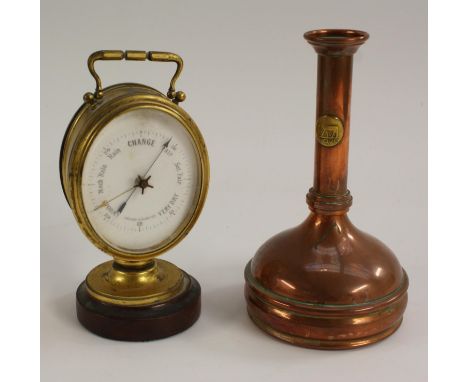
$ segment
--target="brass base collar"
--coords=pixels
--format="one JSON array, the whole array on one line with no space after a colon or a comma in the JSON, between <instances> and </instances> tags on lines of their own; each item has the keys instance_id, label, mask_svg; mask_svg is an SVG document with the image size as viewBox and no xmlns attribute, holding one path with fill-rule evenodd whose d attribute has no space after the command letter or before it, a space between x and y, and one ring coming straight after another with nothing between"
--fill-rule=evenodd
<instances>
[{"instance_id":1,"label":"brass base collar","mask_svg":"<svg viewBox=\"0 0 468 382\"><path fill-rule=\"evenodd\" d=\"M149 263L147 267L135 268L125 267L112 261L105 262L94 268L86 277L86 287L88 292L93 298L106 303L123 306L142 306L165 302L175 297L188 288L189 281L186 275L177 267L169 262L159 259Z\"/></svg>"}]
</instances>

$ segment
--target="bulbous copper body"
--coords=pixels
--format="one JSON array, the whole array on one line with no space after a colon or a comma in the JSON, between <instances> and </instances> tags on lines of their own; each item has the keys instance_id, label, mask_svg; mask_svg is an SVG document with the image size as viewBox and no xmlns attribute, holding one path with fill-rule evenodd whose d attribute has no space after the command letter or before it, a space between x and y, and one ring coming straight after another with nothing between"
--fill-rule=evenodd
<instances>
[{"instance_id":1,"label":"bulbous copper body","mask_svg":"<svg viewBox=\"0 0 468 382\"><path fill-rule=\"evenodd\" d=\"M345 30L319 30L306 33L305 38L315 49L319 55L317 98L317 120L327 117L333 132L340 131L330 140L321 140L318 136L316 141L314 186L307 195L307 201L311 212L304 222L269 239L257 252L245 269L245 293L249 315L256 324L271 335L299 346L326 349L343 349L363 346L381 340L395 331L400 326L407 301L408 278L392 251L377 239L357 229L346 215L353 199L347 189L347 172L349 133L349 114L351 87L352 56L368 37L366 32ZM342 122L342 131L337 130L334 120Z\"/></svg>"}]
</instances>

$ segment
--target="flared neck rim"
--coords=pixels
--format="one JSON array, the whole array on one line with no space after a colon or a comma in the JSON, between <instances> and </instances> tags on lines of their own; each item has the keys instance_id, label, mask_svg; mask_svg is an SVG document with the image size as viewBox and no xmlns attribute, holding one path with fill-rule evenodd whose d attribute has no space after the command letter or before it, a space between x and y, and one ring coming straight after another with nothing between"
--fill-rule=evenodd
<instances>
[{"instance_id":1,"label":"flared neck rim","mask_svg":"<svg viewBox=\"0 0 468 382\"><path fill-rule=\"evenodd\" d=\"M338 46L361 45L369 38L369 34L366 32L358 30L342 29L321 29L309 31L304 34L304 38L313 45L318 46Z\"/></svg>"}]
</instances>

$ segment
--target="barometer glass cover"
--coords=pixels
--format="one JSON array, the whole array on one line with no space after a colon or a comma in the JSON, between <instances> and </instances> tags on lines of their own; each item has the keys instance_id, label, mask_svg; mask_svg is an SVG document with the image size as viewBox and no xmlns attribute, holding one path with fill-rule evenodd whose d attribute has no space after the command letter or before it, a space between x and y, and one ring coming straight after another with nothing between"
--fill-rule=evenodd
<instances>
[{"instance_id":1,"label":"barometer glass cover","mask_svg":"<svg viewBox=\"0 0 468 382\"><path fill-rule=\"evenodd\" d=\"M141 253L156 249L171 241L184 223L193 213L200 193L199 169L195 145L189 133L177 119L166 113L159 110L142 108L126 112L111 120L99 133L92 143L83 167L82 186L83 203L89 220L95 232L109 245L126 252Z\"/></svg>"}]
</instances>

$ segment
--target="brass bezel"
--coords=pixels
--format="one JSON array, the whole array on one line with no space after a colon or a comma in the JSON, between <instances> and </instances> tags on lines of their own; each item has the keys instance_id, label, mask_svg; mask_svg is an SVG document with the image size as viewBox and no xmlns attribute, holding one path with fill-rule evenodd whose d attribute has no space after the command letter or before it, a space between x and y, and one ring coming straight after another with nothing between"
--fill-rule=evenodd
<instances>
[{"instance_id":1,"label":"brass bezel","mask_svg":"<svg viewBox=\"0 0 468 382\"><path fill-rule=\"evenodd\" d=\"M102 102L93 113L94 106L86 103L78 110L70 123L64 138L60 157L62 186L73 213L82 231L93 244L104 252L112 256L121 263L136 264L143 263L162 254L180 242L188 233L198 219L206 199L209 181L209 161L205 142L196 124L184 110L158 91L147 86L137 84L125 83L111 86L103 90ZM84 163L90 147L101 130L113 119L125 113L142 108L155 109L166 113L179 121L189 134L194 144L198 159L199 173L199 188L197 200L192 212L183 222L171 238L156 247L143 252L134 252L114 247L99 236L90 223L83 203L81 182ZM117 92L118 96L106 100L106 95Z\"/></svg>"}]
</instances>

